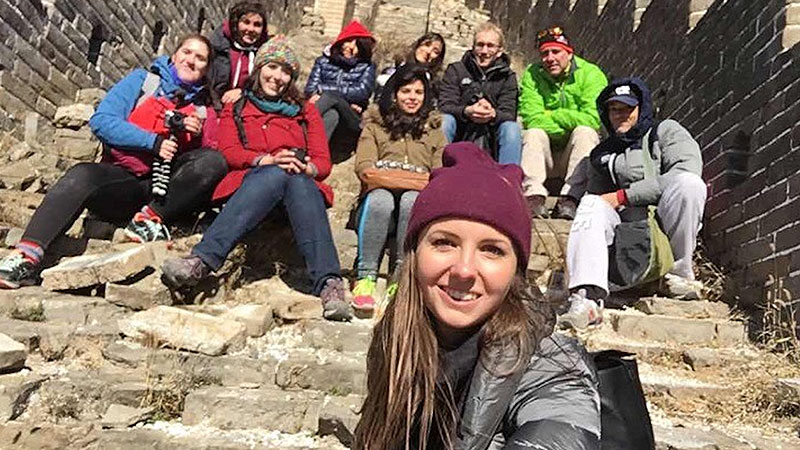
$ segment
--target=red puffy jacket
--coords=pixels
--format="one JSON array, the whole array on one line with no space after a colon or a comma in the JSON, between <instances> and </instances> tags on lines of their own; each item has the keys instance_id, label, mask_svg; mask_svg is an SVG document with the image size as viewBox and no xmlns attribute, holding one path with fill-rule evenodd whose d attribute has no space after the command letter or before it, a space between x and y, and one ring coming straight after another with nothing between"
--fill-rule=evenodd
<instances>
[{"instance_id":1,"label":"red puffy jacket","mask_svg":"<svg viewBox=\"0 0 800 450\"><path fill-rule=\"evenodd\" d=\"M330 207L333 203L333 189L322 181L330 174L332 166L329 149L322 119L316 107L310 103L306 103L298 116L293 117L272 113L264 113L251 103L247 102L240 113L248 145L247 149L242 145L233 116L233 103L226 104L220 116L218 135L219 147L228 164L230 171L217 186L213 195L214 200L224 199L232 195L240 186L244 177L257 157L267 154L274 154L283 149L294 148L306 148L308 155L318 171L315 182L323 195L326 205ZM304 141L301 119L306 121L308 146Z\"/></svg>"}]
</instances>

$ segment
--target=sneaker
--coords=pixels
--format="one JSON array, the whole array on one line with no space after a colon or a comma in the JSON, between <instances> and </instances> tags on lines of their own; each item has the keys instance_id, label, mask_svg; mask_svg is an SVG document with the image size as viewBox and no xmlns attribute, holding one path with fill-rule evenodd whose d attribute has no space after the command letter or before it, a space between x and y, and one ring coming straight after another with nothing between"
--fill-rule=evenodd
<instances>
[{"instance_id":1,"label":"sneaker","mask_svg":"<svg viewBox=\"0 0 800 450\"><path fill-rule=\"evenodd\" d=\"M542 195L532 195L525 198L529 207L532 218L544 218L548 217L548 213L547 209L545 205L546 197Z\"/></svg>"},{"instance_id":2,"label":"sneaker","mask_svg":"<svg viewBox=\"0 0 800 450\"><path fill-rule=\"evenodd\" d=\"M564 328L571 328L577 330L584 330L589 327L601 324L603 319L603 311L604 307L602 298L597 301L587 298L586 289L580 289L569 297L570 307L566 313L558 317L558 323Z\"/></svg>"},{"instance_id":3,"label":"sneaker","mask_svg":"<svg viewBox=\"0 0 800 450\"><path fill-rule=\"evenodd\" d=\"M370 311L374 310L375 306L376 281L374 277L365 277L356 281L355 286L352 292L354 297L352 301L353 307L358 310L366 311Z\"/></svg>"},{"instance_id":4,"label":"sneaker","mask_svg":"<svg viewBox=\"0 0 800 450\"><path fill-rule=\"evenodd\" d=\"M36 274L37 265L29 260L19 251L13 251L0 262L0 289L17 289L22 286L27 286L36 284L38 280Z\"/></svg>"},{"instance_id":5,"label":"sneaker","mask_svg":"<svg viewBox=\"0 0 800 450\"><path fill-rule=\"evenodd\" d=\"M659 284L659 293L670 298L685 300L699 300L702 296L704 286L700 281L692 280L673 274L666 274Z\"/></svg>"},{"instance_id":6,"label":"sneaker","mask_svg":"<svg viewBox=\"0 0 800 450\"><path fill-rule=\"evenodd\" d=\"M168 229L164 224L157 220L146 219L141 213L137 213L124 230L126 236L131 242L144 243L163 240L171 240L170 234Z\"/></svg>"},{"instance_id":7,"label":"sneaker","mask_svg":"<svg viewBox=\"0 0 800 450\"><path fill-rule=\"evenodd\" d=\"M325 284L320 294L323 310L323 317L328 320L335 321L350 321L352 317L351 307L346 297L346 290L343 282L341 278L330 278L325 281Z\"/></svg>"},{"instance_id":8,"label":"sneaker","mask_svg":"<svg viewBox=\"0 0 800 450\"><path fill-rule=\"evenodd\" d=\"M555 206L554 213L550 216L557 219L573 220L575 218L577 209L577 201L573 198L569 196L560 197Z\"/></svg>"},{"instance_id":9,"label":"sneaker","mask_svg":"<svg viewBox=\"0 0 800 450\"><path fill-rule=\"evenodd\" d=\"M200 281L208 276L212 269L207 265L197 256L192 255L184 258L172 258L165 260L161 267L162 273L162 282L169 287L173 289L177 289L195 286Z\"/></svg>"}]
</instances>

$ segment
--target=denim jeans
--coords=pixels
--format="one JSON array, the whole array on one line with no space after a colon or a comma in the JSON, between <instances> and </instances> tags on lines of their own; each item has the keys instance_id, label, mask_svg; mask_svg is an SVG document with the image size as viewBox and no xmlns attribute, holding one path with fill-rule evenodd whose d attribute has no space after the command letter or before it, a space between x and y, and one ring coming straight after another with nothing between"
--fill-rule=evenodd
<instances>
[{"instance_id":1,"label":"denim jeans","mask_svg":"<svg viewBox=\"0 0 800 450\"><path fill-rule=\"evenodd\" d=\"M520 165L522 154L522 143L521 130L519 124L514 121L506 121L497 125L498 162L502 164L515 164ZM442 114L442 129L448 143L452 143L456 138L458 126L457 120L453 115L447 114Z\"/></svg>"},{"instance_id":2,"label":"denim jeans","mask_svg":"<svg viewBox=\"0 0 800 450\"><path fill-rule=\"evenodd\" d=\"M230 251L243 236L254 228L281 202L286 210L299 251L304 259L309 276L312 282L314 295L318 296L327 278L340 277L340 266L325 208L323 197L312 179L304 175L291 175L275 165L252 168L244 178L243 182L205 233L201 242L193 248L192 254L199 257L215 271L221 267Z\"/></svg>"}]
</instances>

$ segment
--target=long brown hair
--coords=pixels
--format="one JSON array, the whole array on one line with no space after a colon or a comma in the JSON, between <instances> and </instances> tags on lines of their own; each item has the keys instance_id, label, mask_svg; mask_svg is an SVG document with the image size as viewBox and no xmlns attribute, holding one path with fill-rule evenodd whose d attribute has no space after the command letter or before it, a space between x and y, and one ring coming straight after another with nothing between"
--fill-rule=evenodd
<instances>
[{"instance_id":1,"label":"long brown hair","mask_svg":"<svg viewBox=\"0 0 800 450\"><path fill-rule=\"evenodd\" d=\"M454 393L451 386L437 382L440 367L438 342L434 327L434 320L424 304L422 291L416 278L416 251L408 251L398 279L399 284L396 296L375 328L367 359L367 381L368 393L361 411L361 419L356 429L354 450L425 449L431 438L442 443L445 449L452 449L458 418ZM481 356L479 364L501 377L515 372L525 366L541 340L552 330L552 312L544 303L537 289L530 289L522 274L518 271L499 310L482 326L480 342ZM502 349L502 353L516 356L514 364L500 372L494 370L488 356L490 349Z\"/></svg>"}]
</instances>

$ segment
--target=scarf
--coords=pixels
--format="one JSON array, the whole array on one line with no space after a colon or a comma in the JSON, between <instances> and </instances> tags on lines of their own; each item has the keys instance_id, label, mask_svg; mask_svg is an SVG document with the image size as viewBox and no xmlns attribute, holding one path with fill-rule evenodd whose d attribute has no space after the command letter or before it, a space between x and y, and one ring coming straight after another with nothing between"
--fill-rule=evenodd
<instances>
[{"instance_id":1,"label":"scarf","mask_svg":"<svg viewBox=\"0 0 800 450\"><path fill-rule=\"evenodd\" d=\"M172 84L178 87L184 94L184 100L187 102L192 102L197 95L204 89L204 84L202 80L192 83L188 83L182 80L179 76L176 68L174 64L170 63L169 68L169 72L172 79Z\"/></svg>"},{"instance_id":2,"label":"scarf","mask_svg":"<svg viewBox=\"0 0 800 450\"><path fill-rule=\"evenodd\" d=\"M294 117L298 115L301 109L299 105L295 105L281 100L272 100L259 98L250 90L245 90L244 93L247 99L251 102L261 111L265 113L274 113L290 117Z\"/></svg>"}]
</instances>

